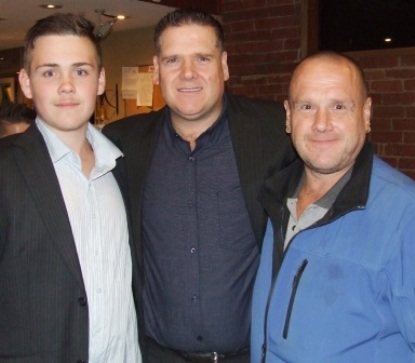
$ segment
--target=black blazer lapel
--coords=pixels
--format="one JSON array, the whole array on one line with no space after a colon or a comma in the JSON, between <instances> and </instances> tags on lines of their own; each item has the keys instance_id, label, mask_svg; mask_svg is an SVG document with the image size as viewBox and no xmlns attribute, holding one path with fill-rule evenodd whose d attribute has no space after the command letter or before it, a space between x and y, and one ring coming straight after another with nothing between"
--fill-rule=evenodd
<instances>
[{"instance_id":1,"label":"black blazer lapel","mask_svg":"<svg viewBox=\"0 0 415 363\"><path fill-rule=\"evenodd\" d=\"M67 266L82 287L84 287L81 270L71 228L69 219L57 177L46 146L42 137L36 126L32 126L26 133L16 140L15 145L15 156L20 170L34 201L38 208L39 215L48 230L50 234L50 240L56 249L61 255Z\"/></svg>"}]
</instances>

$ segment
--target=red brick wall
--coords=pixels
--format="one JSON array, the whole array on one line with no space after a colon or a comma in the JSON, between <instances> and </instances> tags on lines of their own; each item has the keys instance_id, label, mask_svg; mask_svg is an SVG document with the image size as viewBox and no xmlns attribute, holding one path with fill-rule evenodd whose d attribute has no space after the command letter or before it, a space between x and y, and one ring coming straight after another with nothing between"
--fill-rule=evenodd
<instances>
[{"instance_id":1,"label":"red brick wall","mask_svg":"<svg viewBox=\"0 0 415 363\"><path fill-rule=\"evenodd\" d=\"M370 95L373 99L372 130L370 137L375 146L376 153L393 166L415 179L415 49L412 53L406 50L398 51L394 50L389 52L382 51L351 54L362 66L366 75Z\"/></svg>"},{"instance_id":2,"label":"red brick wall","mask_svg":"<svg viewBox=\"0 0 415 363\"><path fill-rule=\"evenodd\" d=\"M225 30L226 45L231 76L227 87L234 93L256 97L283 100L286 96L289 77L295 64L300 59L302 15L303 16L302 0L222 0L222 17ZM370 95L373 99L372 131L369 137L375 146L376 153L389 163L415 179L415 49L411 50L350 53L361 64L367 77Z\"/></svg>"}]
</instances>

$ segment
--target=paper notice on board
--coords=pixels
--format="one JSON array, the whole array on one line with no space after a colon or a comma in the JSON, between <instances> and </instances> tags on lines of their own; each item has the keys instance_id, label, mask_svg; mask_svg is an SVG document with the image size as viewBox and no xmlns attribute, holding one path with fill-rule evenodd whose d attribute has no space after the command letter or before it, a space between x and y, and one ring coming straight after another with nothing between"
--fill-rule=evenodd
<instances>
[{"instance_id":1,"label":"paper notice on board","mask_svg":"<svg viewBox=\"0 0 415 363\"><path fill-rule=\"evenodd\" d=\"M137 95L137 83L139 71L138 67L122 67L122 86L121 90L123 99L136 99Z\"/></svg>"},{"instance_id":2,"label":"paper notice on board","mask_svg":"<svg viewBox=\"0 0 415 363\"><path fill-rule=\"evenodd\" d=\"M137 76L137 81L136 106L146 106L151 107L153 104L153 90L152 73L144 72L139 72Z\"/></svg>"}]
</instances>

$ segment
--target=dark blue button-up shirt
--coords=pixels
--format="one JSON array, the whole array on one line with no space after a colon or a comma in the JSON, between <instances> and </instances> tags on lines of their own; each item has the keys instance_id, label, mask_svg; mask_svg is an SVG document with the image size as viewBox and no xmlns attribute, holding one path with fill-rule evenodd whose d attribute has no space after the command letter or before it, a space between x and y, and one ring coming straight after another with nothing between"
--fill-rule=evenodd
<instances>
[{"instance_id":1,"label":"dark blue button-up shirt","mask_svg":"<svg viewBox=\"0 0 415 363\"><path fill-rule=\"evenodd\" d=\"M145 274L144 301L146 334L164 346L175 350L204 352L208 351L231 352L249 346L250 314L252 288L259 259L259 251L257 247L242 192L226 115L225 111L215 124L197 139L195 151L191 151L188 143L174 132L168 113L149 170L144 192L143 215L143 233Z\"/></svg>"}]
</instances>

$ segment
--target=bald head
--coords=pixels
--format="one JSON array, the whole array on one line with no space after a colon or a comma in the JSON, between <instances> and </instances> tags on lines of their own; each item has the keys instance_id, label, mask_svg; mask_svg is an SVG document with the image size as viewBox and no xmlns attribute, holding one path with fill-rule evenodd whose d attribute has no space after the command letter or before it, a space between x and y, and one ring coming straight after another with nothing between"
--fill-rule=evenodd
<instances>
[{"instance_id":1,"label":"bald head","mask_svg":"<svg viewBox=\"0 0 415 363\"><path fill-rule=\"evenodd\" d=\"M309 56L303 59L295 68L290 80L289 89L289 96L291 97L292 93L292 89L298 81L299 75L301 78L305 71L307 73L308 66L320 64L323 71L326 66L334 65L344 67L345 71L349 73L351 82L356 84L363 100L367 98L368 93L363 71L356 61L342 54L329 51L324 51Z\"/></svg>"}]
</instances>

